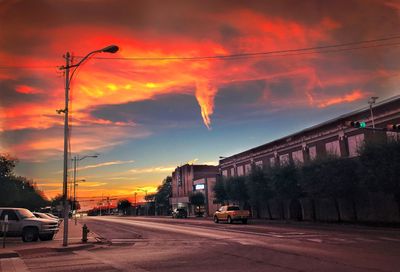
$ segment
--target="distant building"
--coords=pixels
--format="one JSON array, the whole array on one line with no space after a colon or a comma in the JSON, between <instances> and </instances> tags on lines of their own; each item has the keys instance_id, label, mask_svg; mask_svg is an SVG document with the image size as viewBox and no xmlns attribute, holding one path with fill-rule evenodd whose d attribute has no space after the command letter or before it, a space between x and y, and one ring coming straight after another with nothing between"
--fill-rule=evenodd
<instances>
[{"instance_id":1,"label":"distant building","mask_svg":"<svg viewBox=\"0 0 400 272\"><path fill-rule=\"evenodd\" d=\"M342 157L353 157L358 155L358 149L364 142L374 137L378 137L387 138L391 140L400 140L400 134L396 132L384 131L374 131L366 129L353 128L345 125L346 121L350 120L366 122L367 127L372 127L372 121L374 121L375 128L386 128L387 124L394 123L400 123L400 95L373 105L373 120L372 120L370 108L368 107L349 113L290 135L251 149L242 152L220 160L219 165L220 174L225 177L241 176L249 174L253 165L257 167L265 168L277 165L281 165L289 162L300 163L314 159L318 156L323 156L327 154L332 154Z\"/></svg>"},{"instance_id":2,"label":"distant building","mask_svg":"<svg viewBox=\"0 0 400 272\"><path fill-rule=\"evenodd\" d=\"M169 199L173 209L182 207L186 208L190 216L194 213L194 207L190 206L189 198L190 194L197 191L203 193L205 197L205 214L211 215L217 209L217 205L212 203L214 198L212 189L215 183L218 172L218 166L185 164L185 165L177 167L172 174L172 197Z\"/></svg>"}]
</instances>

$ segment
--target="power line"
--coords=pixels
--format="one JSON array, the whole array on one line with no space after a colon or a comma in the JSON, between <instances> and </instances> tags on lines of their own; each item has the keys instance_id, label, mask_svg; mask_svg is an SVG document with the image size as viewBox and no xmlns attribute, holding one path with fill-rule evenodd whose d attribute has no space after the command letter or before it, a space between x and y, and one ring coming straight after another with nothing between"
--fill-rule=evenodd
<instances>
[{"instance_id":1,"label":"power line","mask_svg":"<svg viewBox=\"0 0 400 272\"><path fill-rule=\"evenodd\" d=\"M379 42L386 42L400 39L400 35L398 36L393 36L382 38L367 40L336 44L312 47L293 49L258 52L252 52L222 55L197 56L181 57L93 57L94 59L109 60L141 61L151 61L174 60L191 61L214 60L234 60L247 58L264 57L273 57L292 56L314 54L329 53L365 49L400 45L400 42L384 43L379 44ZM53 66L0 66L0 69L53 69L59 67L55 65ZM82 58L82 56L75 56L75 58Z\"/></svg>"},{"instance_id":2,"label":"power line","mask_svg":"<svg viewBox=\"0 0 400 272\"><path fill-rule=\"evenodd\" d=\"M233 54L221 55L200 56L196 57L142 57L144 58L136 57L94 57L95 59L116 60L127 60L142 61L146 61L175 60L191 60L195 61L199 60L228 59L233 59L253 57L272 55L281 56L288 56L305 54L301 52L312 51L307 54L314 53L312 54L319 53L336 52L369 48L385 46L398 45L398 43L377 44L369 46L349 47L347 46L359 45L387 41L400 39L400 36L392 36L390 37L352 42L337 44L321 46L303 48L282 50L268 51L262 52L253 52ZM327 49L331 49L333 48L340 48L332 51L326 50L322 51L320 50ZM83 58L80 56L76 56L76 58Z\"/></svg>"}]
</instances>

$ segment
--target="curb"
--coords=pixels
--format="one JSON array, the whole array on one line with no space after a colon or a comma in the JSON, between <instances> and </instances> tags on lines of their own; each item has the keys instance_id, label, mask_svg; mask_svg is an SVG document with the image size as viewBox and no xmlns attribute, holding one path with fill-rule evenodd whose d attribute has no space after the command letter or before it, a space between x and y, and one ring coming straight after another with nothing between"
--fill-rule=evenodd
<instances>
[{"instance_id":1,"label":"curb","mask_svg":"<svg viewBox=\"0 0 400 272\"><path fill-rule=\"evenodd\" d=\"M20 257L18 253L16 252L6 252L4 253L0 253L0 259L11 258Z\"/></svg>"},{"instance_id":2,"label":"curb","mask_svg":"<svg viewBox=\"0 0 400 272\"><path fill-rule=\"evenodd\" d=\"M72 251L83 250L87 249L92 248L96 245L92 244L85 244L83 245L75 245L64 247L56 248L52 248L57 252L68 252Z\"/></svg>"}]
</instances>

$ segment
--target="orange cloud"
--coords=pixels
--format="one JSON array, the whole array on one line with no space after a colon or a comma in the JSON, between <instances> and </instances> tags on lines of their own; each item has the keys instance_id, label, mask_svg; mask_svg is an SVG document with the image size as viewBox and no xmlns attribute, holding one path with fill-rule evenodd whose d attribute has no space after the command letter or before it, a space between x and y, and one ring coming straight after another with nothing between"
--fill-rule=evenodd
<instances>
[{"instance_id":1,"label":"orange cloud","mask_svg":"<svg viewBox=\"0 0 400 272\"><path fill-rule=\"evenodd\" d=\"M201 113L204 123L207 127L209 129L211 129L211 115L213 114L214 108L214 98L217 92L217 88L206 81L197 81L196 84L196 90L195 95L201 109Z\"/></svg>"},{"instance_id":2,"label":"orange cloud","mask_svg":"<svg viewBox=\"0 0 400 272\"><path fill-rule=\"evenodd\" d=\"M62 151L63 145L62 132L63 116L56 114L55 110L64 108L64 80L60 71L55 68L65 63L61 56L68 49L75 49L74 55L82 56L86 53L109 44L118 44L122 50L115 55L98 54L80 67L71 83L71 101L72 147L74 152L108 149L123 142L130 137L147 137L151 132L138 126L134 116L127 122L116 122L91 116L90 112L98 107L154 99L161 95L181 93L192 94L196 97L204 124L209 130L212 125L212 116L215 111L214 101L220 87L240 81L264 80L267 84L286 80L292 82L293 92L289 98L283 99L266 87L266 98L275 105L325 107L336 104L354 101L363 97L357 90L346 96L331 97L323 91L327 87L344 86L350 82L360 85L371 76L376 76L373 71L355 71L348 67L340 72L322 69L318 61L327 61L324 55L306 55L286 57L264 57L229 60L212 60L190 61L165 58L234 54L244 52L263 52L284 49L301 48L336 42L333 35L343 25L332 17L325 16L307 23L288 17L268 16L258 11L240 7L220 14L206 12L204 19L217 26L228 26L233 35L222 34L221 28L209 27L203 38L175 33L163 34L159 32L113 26L113 32L106 27L77 22L66 26L61 25L56 28L30 29L21 34L24 38L34 36L47 42L45 48L38 47L28 55L0 52L3 65L17 66L22 63L27 67L48 67L44 69L30 69L0 70L0 79L12 81L16 93L27 95L47 94L41 101L22 101L0 106L0 132L31 129L35 130L33 136L16 143L10 143L4 147L23 157L52 156ZM347 60L343 57L328 60L330 65L342 65ZM99 59L108 57L122 57L126 60ZM58 133L46 134L49 129L57 129ZM26 77L34 83L25 83ZM75 56L74 64L81 59ZM243 90L244 97L247 90Z\"/></svg>"},{"instance_id":3,"label":"orange cloud","mask_svg":"<svg viewBox=\"0 0 400 272\"><path fill-rule=\"evenodd\" d=\"M322 108L337 104L343 103L347 103L362 99L363 97L364 99L367 95L360 90L354 90L349 94L347 94L341 97L338 97L330 98L318 104L318 107Z\"/></svg>"}]
</instances>

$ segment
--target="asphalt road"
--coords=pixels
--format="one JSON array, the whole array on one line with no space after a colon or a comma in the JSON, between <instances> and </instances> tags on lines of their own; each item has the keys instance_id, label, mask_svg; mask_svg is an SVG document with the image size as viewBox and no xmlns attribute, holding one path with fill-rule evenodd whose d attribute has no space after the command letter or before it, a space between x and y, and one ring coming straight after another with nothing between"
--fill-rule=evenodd
<instances>
[{"instance_id":1,"label":"asphalt road","mask_svg":"<svg viewBox=\"0 0 400 272\"><path fill-rule=\"evenodd\" d=\"M84 221L90 229L108 241L111 245L80 253L87 257L109 265L121 271L336 271L399 271L400 263L400 231L395 229L378 229L374 228L332 225L290 224L273 224L251 223L247 225L237 224L215 224L211 220L199 219L184 219L104 216L102 217L88 217Z\"/></svg>"}]
</instances>

